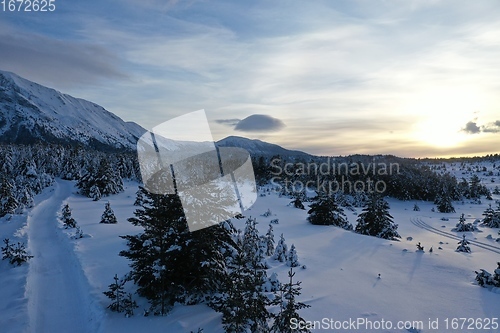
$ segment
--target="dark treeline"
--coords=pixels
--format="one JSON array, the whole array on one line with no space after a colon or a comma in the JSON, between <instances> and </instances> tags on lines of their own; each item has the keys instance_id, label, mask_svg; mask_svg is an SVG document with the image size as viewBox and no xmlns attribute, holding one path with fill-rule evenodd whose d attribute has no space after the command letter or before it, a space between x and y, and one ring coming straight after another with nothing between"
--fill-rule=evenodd
<instances>
[{"instance_id":1,"label":"dark treeline","mask_svg":"<svg viewBox=\"0 0 500 333\"><path fill-rule=\"evenodd\" d=\"M296 196L301 194L306 184L309 189L324 191L325 189L339 196L363 197L367 194L375 192L402 200L416 200L433 201L444 195L449 196L451 200L455 200L480 198L481 195L489 197L489 190L481 183L481 179L476 175L468 176L467 174L473 171L485 172L485 176L498 175L500 166L500 158L494 160L495 156L489 156L488 160L498 161L489 171L484 167L475 167L460 161L455 161L456 167L463 171L464 177L458 179L446 170L443 160L438 163L432 163L415 159L399 158L394 156L379 156L354 155L352 156L331 158L319 157L307 160L287 157L275 156L268 158L262 156L252 158L257 181L260 186L269 183L277 186L284 195Z\"/></svg>"},{"instance_id":2,"label":"dark treeline","mask_svg":"<svg viewBox=\"0 0 500 333\"><path fill-rule=\"evenodd\" d=\"M121 191L120 185L124 179L140 180L140 174L136 154L131 152L101 152L89 148L51 144L19 145L11 144L0 145L0 159L3 163L0 167L0 216L22 212L24 208L29 208L33 206L33 197L45 188L53 184L54 178L60 178L68 180L77 180L81 193L90 197L90 190L92 186L100 190L102 196L116 193ZM117 186L110 186L110 184L117 184Z\"/></svg>"}]
</instances>

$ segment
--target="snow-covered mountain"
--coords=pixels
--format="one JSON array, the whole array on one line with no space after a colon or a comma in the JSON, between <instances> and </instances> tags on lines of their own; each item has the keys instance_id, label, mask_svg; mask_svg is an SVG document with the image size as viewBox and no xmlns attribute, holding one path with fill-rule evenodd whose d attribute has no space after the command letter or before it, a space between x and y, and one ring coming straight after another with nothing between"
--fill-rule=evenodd
<instances>
[{"instance_id":1,"label":"snow-covered mountain","mask_svg":"<svg viewBox=\"0 0 500 333\"><path fill-rule=\"evenodd\" d=\"M13 73L0 71L0 142L30 144L41 142L47 142L67 144L81 144L99 149L134 149L138 139L145 131L141 126L132 122L126 122L97 104L65 94L22 78Z\"/></svg>"},{"instance_id":2,"label":"snow-covered mountain","mask_svg":"<svg viewBox=\"0 0 500 333\"><path fill-rule=\"evenodd\" d=\"M101 150L120 149L126 149L135 150L138 139L147 131L135 122L127 122L95 103L68 95L25 79L11 72L0 71L0 143L10 143L31 144L43 142L67 144L80 144ZM310 155L300 151L286 149L278 145L236 136L231 136L216 142L218 147L237 147L245 149L253 156L271 156L276 155L298 157L309 157ZM177 142L166 139L159 143L167 150L182 150L186 148L192 149L192 143L184 142Z\"/></svg>"},{"instance_id":3,"label":"snow-covered mountain","mask_svg":"<svg viewBox=\"0 0 500 333\"><path fill-rule=\"evenodd\" d=\"M256 139L250 139L242 137L236 136L230 136L216 142L216 145L220 147L236 147L245 149L253 156L271 156L276 155L292 157L303 157L305 158L312 156L302 151L294 150L289 150L282 147L278 145L269 143Z\"/></svg>"}]
</instances>

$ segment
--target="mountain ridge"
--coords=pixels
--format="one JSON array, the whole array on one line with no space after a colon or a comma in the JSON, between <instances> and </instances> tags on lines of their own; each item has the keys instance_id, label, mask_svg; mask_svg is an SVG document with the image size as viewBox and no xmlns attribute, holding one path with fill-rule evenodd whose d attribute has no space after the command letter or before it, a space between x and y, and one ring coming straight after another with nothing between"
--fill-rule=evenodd
<instances>
[{"instance_id":1,"label":"mountain ridge","mask_svg":"<svg viewBox=\"0 0 500 333\"><path fill-rule=\"evenodd\" d=\"M96 103L72 96L28 80L14 73L0 70L0 143L28 144L41 143L54 143L74 145L81 145L100 150L136 150L138 139L148 131L135 122L125 121ZM236 136L229 136L214 143L220 147L237 147L246 149L253 156L261 155L270 156L274 155L307 157L312 156L302 151L286 149L278 145L259 140ZM182 147L184 143L167 140L167 144Z\"/></svg>"},{"instance_id":2,"label":"mountain ridge","mask_svg":"<svg viewBox=\"0 0 500 333\"><path fill-rule=\"evenodd\" d=\"M114 114L93 102L71 96L28 80L10 72L0 71L0 133L0 142L26 144L41 143L80 144L101 150L118 149L134 149L137 140L146 130L136 123L126 122Z\"/></svg>"}]
</instances>

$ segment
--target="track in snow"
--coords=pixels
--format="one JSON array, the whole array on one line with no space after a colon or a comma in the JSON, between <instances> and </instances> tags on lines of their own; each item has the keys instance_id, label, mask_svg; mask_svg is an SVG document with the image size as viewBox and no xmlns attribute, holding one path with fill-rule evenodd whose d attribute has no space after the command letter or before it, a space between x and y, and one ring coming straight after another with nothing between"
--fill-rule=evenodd
<instances>
[{"instance_id":1,"label":"track in snow","mask_svg":"<svg viewBox=\"0 0 500 333\"><path fill-rule=\"evenodd\" d=\"M411 223L418 227L434 233L451 239L462 241L462 237L435 228L429 225L420 219L421 218L416 217L410 219ZM495 253L500 254L500 247L495 246L490 244L468 239L468 241L470 244L478 247Z\"/></svg>"},{"instance_id":2,"label":"track in snow","mask_svg":"<svg viewBox=\"0 0 500 333\"><path fill-rule=\"evenodd\" d=\"M83 333L98 333L102 311L89 294L90 288L79 261L74 252L70 239L58 228L57 215L63 201L69 197L74 184L63 181L57 181L52 194L46 199L35 206L28 218L28 245L34 257L30 262L26 291L28 299L29 332L56 333L60 332Z\"/></svg>"}]
</instances>

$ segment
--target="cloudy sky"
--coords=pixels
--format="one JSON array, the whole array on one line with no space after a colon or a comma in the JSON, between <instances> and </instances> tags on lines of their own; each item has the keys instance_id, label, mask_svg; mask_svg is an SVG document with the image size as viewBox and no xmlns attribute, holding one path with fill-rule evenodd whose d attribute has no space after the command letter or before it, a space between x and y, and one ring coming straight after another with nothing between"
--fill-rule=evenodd
<instances>
[{"instance_id":1,"label":"cloudy sky","mask_svg":"<svg viewBox=\"0 0 500 333\"><path fill-rule=\"evenodd\" d=\"M201 109L206 110L215 139L236 135L259 139L316 154L331 155L362 153L379 153L413 157L475 155L500 152L500 4L497 0L469 1L408 0L364 1L229 1L103 0L69 1L55 0L56 9L53 13L0 12L0 69L12 71L26 78L102 105L125 120L134 121L149 129L173 117Z\"/></svg>"}]
</instances>

